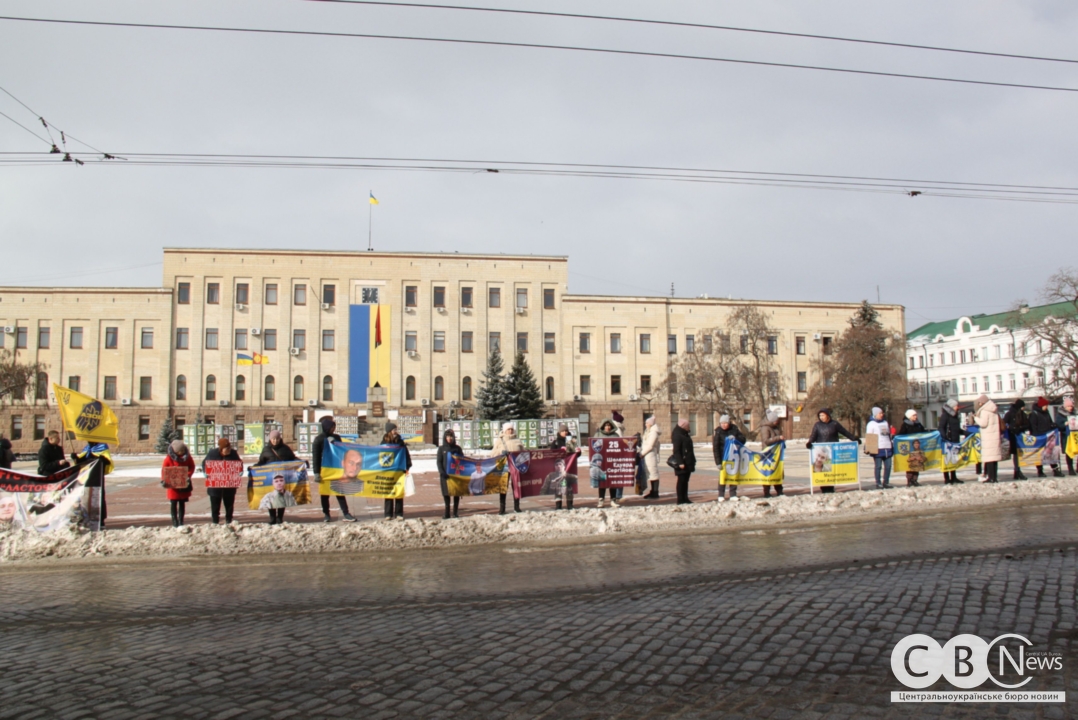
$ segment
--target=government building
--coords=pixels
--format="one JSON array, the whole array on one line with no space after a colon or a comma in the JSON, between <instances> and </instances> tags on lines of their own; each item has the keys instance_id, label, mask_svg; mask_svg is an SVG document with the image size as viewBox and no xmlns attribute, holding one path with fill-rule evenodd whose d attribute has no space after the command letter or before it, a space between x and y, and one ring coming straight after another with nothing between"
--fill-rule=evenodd
<instances>
[{"instance_id":1,"label":"government building","mask_svg":"<svg viewBox=\"0 0 1078 720\"><path fill-rule=\"evenodd\" d=\"M549 417L579 418L593 429L615 409L625 415L627 432L639 432L647 413L657 414L666 434L674 418L687 417L698 441L709 437L716 419L704 406L656 393L672 357L701 350L701 330L722 326L735 308L751 303L767 315L777 334L768 344L781 369L780 385L792 411L787 422L800 421L795 409L815 380L814 363L846 327L858 304L568 294L568 257L447 253L165 248L160 288L0 287L0 343L22 362L42 362L48 380L106 401L121 419L121 451L150 453L166 416L178 423L280 423L291 442L296 424L328 410L339 416L364 415L374 399L391 413L439 419L470 416L490 349L499 347L509 367L516 349L524 352L547 401ZM20 453L35 450L46 431L61 426L45 377L38 393L2 398L0 430ZM902 337L905 332L903 306L879 305L885 327ZM812 416L791 433L806 435ZM759 418L737 418L752 429Z\"/></svg>"}]
</instances>

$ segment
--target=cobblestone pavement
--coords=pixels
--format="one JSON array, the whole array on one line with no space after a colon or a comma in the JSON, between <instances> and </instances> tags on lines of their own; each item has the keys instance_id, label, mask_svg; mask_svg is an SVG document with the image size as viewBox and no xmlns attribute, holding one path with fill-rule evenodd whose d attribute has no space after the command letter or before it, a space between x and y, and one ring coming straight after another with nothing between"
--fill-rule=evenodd
<instances>
[{"instance_id":1,"label":"cobblestone pavement","mask_svg":"<svg viewBox=\"0 0 1078 720\"><path fill-rule=\"evenodd\" d=\"M889 671L889 651L899 639L916 631L943 640L967 632L990 638L1009 631L1027 635L1037 649L1062 653L1065 670L1038 675L1028 689L1078 691L1075 599L1078 592L1078 543L1072 540L1045 547L727 575L670 577L660 582L595 589L585 579L563 579L557 591L513 593L513 577L483 579L471 593L403 592L386 574L430 573L440 557L434 552L395 555L368 575L364 562L238 563L174 562L26 570L0 573L6 608L0 623L6 677L0 692L0 718L284 718L288 717L649 718L1072 717L1071 705L890 705L890 691L902 689ZM468 548L442 561L459 574ZM709 561L721 569L721 540ZM564 552L601 553L586 546ZM682 542L675 538L654 538L653 543Z\"/></svg>"}]
</instances>

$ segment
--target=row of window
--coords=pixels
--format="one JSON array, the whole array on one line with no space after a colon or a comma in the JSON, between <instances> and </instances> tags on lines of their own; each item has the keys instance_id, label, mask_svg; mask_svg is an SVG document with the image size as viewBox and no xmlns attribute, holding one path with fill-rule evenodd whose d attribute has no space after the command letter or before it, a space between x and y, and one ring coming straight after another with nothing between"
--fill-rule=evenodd
<instances>
[{"instance_id":1,"label":"row of window","mask_svg":"<svg viewBox=\"0 0 1078 720\"><path fill-rule=\"evenodd\" d=\"M419 286L410 285L405 287L405 307L414 308L419 306ZM436 308L446 308L446 286L434 286L432 290L432 306ZM460 307L467 308L474 308L474 287L467 286L460 289ZM489 308L500 308L502 304L501 287L489 287L488 292L488 300L487 304ZM516 288L516 308L525 309L529 307L529 292L527 288ZM555 309L555 290L551 288L543 288L543 308L549 310Z\"/></svg>"},{"instance_id":2,"label":"row of window","mask_svg":"<svg viewBox=\"0 0 1078 720\"><path fill-rule=\"evenodd\" d=\"M249 283L237 283L235 287L235 304L249 305L250 289ZM293 285L293 293L292 300L294 305L302 306L307 304L307 286L304 282ZM221 300L220 283L212 282L206 284L206 304L219 304ZM267 283L264 287L264 305L278 305L278 283ZM179 282L177 290L177 304L191 304L191 284L187 282ZM324 284L322 288L321 303L331 306L335 305L335 284Z\"/></svg>"},{"instance_id":3,"label":"row of window","mask_svg":"<svg viewBox=\"0 0 1078 720\"><path fill-rule=\"evenodd\" d=\"M84 328L79 326L74 326L69 329L69 349L82 349L84 341ZM119 327L106 327L104 334L104 349L118 349ZM26 349L28 345L29 328L24 326L17 326L14 332L15 349ZM39 326L37 336L37 348L42 349L49 349L51 345L51 328L46 326ZM154 332L152 328L141 328L141 348L146 349L153 349ZM0 333L0 348L5 346L5 333Z\"/></svg>"},{"instance_id":4,"label":"row of window","mask_svg":"<svg viewBox=\"0 0 1078 720\"><path fill-rule=\"evenodd\" d=\"M933 367L937 364L942 365L964 364L970 362L986 361L991 358L996 360L1031 355L1041 355L1045 351L1042 339L1034 341L1026 341L1015 344L994 345L990 347L963 349L947 352L931 353L908 357L908 369L924 369L927 356L928 367Z\"/></svg>"},{"instance_id":5,"label":"row of window","mask_svg":"<svg viewBox=\"0 0 1078 720\"><path fill-rule=\"evenodd\" d=\"M940 394L947 395L951 393L974 394L993 392L993 385L991 376L982 376L979 383L979 377L965 378L926 383L921 381L918 388L923 396L927 390L933 395ZM1043 387L1045 383L1045 374L1043 370L1037 370L1033 376L1028 372L1021 372L1021 389L1028 389L1039 386ZM1007 374L1006 389L1010 391L1017 391L1019 387L1019 380L1016 373ZM1005 391L1004 375L994 375L994 392L1000 393Z\"/></svg>"},{"instance_id":6,"label":"row of window","mask_svg":"<svg viewBox=\"0 0 1078 720\"><path fill-rule=\"evenodd\" d=\"M263 381L263 397L265 401L276 401L276 381L274 376L268 374ZM217 379L215 375L207 375L205 382L205 400L210 402L217 401L218 397L217 384ZM247 378L243 375L236 375L235 382L234 400L239 402L247 400ZM321 398L323 402L332 402L334 398L334 381L331 375L325 375L322 380L322 387ZM298 375L293 378L293 401L301 401L305 399L305 381L303 376ZM176 381L176 401L186 401L188 396L186 375L178 375Z\"/></svg>"},{"instance_id":7,"label":"row of window","mask_svg":"<svg viewBox=\"0 0 1078 720\"><path fill-rule=\"evenodd\" d=\"M262 349L269 351L274 351L278 349L278 335L276 329L262 329L260 333L262 340ZM208 350L219 349L219 330L215 328L206 328L204 348ZM248 329L235 329L234 334L234 350L248 350ZM181 350L190 348L190 332L188 328L176 328L176 348ZM321 347L322 351L335 351L335 329L322 330ZM293 330L291 347L300 350L306 350L306 331L302 329Z\"/></svg>"}]
</instances>

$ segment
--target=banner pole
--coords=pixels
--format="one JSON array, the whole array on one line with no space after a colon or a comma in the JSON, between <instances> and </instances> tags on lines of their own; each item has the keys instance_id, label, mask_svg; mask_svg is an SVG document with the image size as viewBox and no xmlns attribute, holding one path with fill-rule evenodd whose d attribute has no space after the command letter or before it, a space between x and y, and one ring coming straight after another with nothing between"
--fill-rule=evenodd
<instances>
[{"instance_id":1,"label":"banner pole","mask_svg":"<svg viewBox=\"0 0 1078 720\"><path fill-rule=\"evenodd\" d=\"M369 199L368 203L369 213L369 227L368 248L368 252L372 251L372 228L373 206ZM373 196L373 191L370 191L371 196Z\"/></svg>"}]
</instances>

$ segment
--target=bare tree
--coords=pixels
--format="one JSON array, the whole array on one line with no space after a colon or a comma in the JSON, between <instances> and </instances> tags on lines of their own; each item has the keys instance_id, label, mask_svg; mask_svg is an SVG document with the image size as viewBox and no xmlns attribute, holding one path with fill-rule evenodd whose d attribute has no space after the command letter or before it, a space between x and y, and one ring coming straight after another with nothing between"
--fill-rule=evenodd
<instances>
[{"instance_id":1,"label":"bare tree","mask_svg":"<svg viewBox=\"0 0 1078 720\"><path fill-rule=\"evenodd\" d=\"M0 403L26 399L28 392L31 399L47 397L47 378L44 365L37 362L32 363L19 361L14 351L3 349L0 353Z\"/></svg>"},{"instance_id":2,"label":"bare tree","mask_svg":"<svg viewBox=\"0 0 1078 720\"><path fill-rule=\"evenodd\" d=\"M1041 312L1027 312L1028 308L1021 304L1014 308L1011 326L1025 331L1027 340L1040 345L1043 349L1038 358L1038 366L1045 370L1045 393L1078 396L1078 271L1069 268L1061 270L1049 277L1040 294L1043 304L1054 306Z\"/></svg>"}]
</instances>

